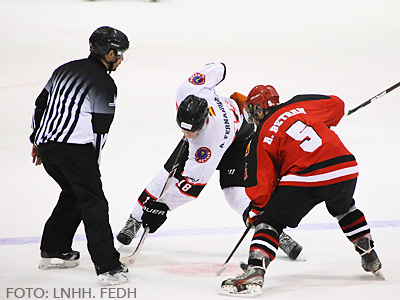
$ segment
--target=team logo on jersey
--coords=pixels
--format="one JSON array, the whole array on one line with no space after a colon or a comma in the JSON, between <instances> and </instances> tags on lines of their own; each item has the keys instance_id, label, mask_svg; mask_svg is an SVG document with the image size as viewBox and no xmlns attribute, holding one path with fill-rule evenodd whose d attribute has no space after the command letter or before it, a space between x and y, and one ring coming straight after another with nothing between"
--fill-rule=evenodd
<instances>
[{"instance_id":1,"label":"team logo on jersey","mask_svg":"<svg viewBox=\"0 0 400 300\"><path fill-rule=\"evenodd\" d=\"M198 149L195 154L195 158L196 162L200 163L204 163L208 161L211 156L211 150L209 148L205 147L202 147Z\"/></svg>"},{"instance_id":2,"label":"team logo on jersey","mask_svg":"<svg viewBox=\"0 0 400 300\"><path fill-rule=\"evenodd\" d=\"M189 78L189 82L195 85L203 85L205 82L205 75L200 73L196 73L194 74Z\"/></svg>"}]
</instances>

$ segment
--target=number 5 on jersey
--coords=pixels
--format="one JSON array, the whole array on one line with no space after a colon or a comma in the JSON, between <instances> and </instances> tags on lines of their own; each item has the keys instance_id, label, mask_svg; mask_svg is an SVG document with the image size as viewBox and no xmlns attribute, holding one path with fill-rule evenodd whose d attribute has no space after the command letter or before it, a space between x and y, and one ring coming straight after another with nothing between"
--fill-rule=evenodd
<instances>
[{"instance_id":1,"label":"number 5 on jersey","mask_svg":"<svg viewBox=\"0 0 400 300\"><path fill-rule=\"evenodd\" d=\"M301 141L300 146L304 151L308 152L312 152L322 145L322 140L316 132L312 126L309 126L303 123L302 121L298 120L289 127L286 132L288 135L297 141Z\"/></svg>"}]
</instances>

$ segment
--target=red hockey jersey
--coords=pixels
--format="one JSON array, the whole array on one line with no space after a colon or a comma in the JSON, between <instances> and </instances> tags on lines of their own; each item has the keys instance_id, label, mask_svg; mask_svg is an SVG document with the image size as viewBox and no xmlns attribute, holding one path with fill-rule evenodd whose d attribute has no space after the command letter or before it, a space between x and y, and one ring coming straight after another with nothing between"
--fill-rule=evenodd
<instances>
[{"instance_id":1,"label":"red hockey jersey","mask_svg":"<svg viewBox=\"0 0 400 300\"><path fill-rule=\"evenodd\" d=\"M344 115L344 102L336 96L312 95L299 95L273 108L259 126L248 147L246 154L246 193L255 205L260 208L266 205L277 186L300 186L305 187L322 186L352 179L358 177L358 167L354 156L348 151L334 131L330 130L329 126L336 126Z\"/></svg>"}]
</instances>

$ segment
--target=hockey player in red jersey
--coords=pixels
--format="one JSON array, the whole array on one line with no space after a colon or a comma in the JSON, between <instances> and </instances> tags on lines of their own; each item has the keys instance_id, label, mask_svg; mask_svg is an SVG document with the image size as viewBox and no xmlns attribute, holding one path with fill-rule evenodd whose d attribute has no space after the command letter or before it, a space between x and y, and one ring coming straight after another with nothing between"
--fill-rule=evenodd
<instances>
[{"instance_id":1,"label":"hockey player in red jersey","mask_svg":"<svg viewBox=\"0 0 400 300\"><path fill-rule=\"evenodd\" d=\"M246 118L256 124L257 130L248 146L245 159L246 193L252 201L247 210L248 220L255 228L249 252L248 264L240 264L245 274L222 281L221 294L238 295L260 294L264 279L265 270L275 257L279 244L279 236L286 227L297 227L302 218L317 204L324 202L330 214L337 219L343 232L361 256L361 263L365 271L370 272L382 278L381 263L375 251L370 229L363 214L356 206L353 198L358 172L358 166L354 156L348 151L334 131L329 127L336 126L344 115L344 102L336 96L312 95L299 95L284 103L279 104L279 96L274 87L267 85L258 85L251 90L245 103Z\"/></svg>"}]
</instances>

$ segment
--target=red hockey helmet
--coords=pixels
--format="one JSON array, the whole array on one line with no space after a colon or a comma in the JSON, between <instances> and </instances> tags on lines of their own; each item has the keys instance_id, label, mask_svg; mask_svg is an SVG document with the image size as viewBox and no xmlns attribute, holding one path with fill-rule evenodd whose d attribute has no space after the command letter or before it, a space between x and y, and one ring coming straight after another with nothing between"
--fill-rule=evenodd
<instances>
[{"instance_id":1,"label":"red hockey helmet","mask_svg":"<svg viewBox=\"0 0 400 300\"><path fill-rule=\"evenodd\" d=\"M245 105L247 106L250 104L254 104L252 105L258 104L263 108L267 108L278 105L279 103L279 96L277 92L273 86L269 85L256 85L250 92L246 100Z\"/></svg>"},{"instance_id":2,"label":"red hockey helmet","mask_svg":"<svg viewBox=\"0 0 400 300\"><path fill-rule=\"evenodd\" d=\"M245 102L245 110L247 113L246 119L250 122L252 122L254 117L255 119L257 115L262 110L275 106L279 104L279 96L277 92L273 86L269 85L257 85L250 91Z\"/></svg>"}]
</instances>

